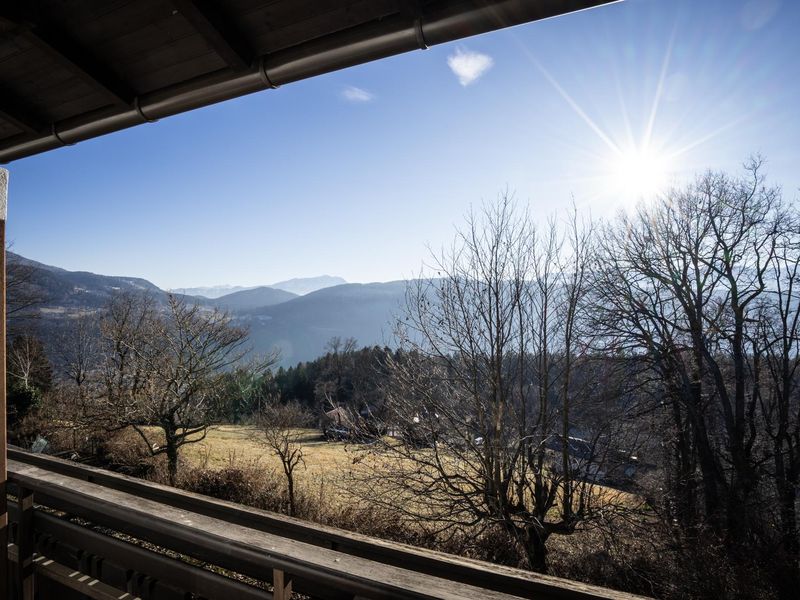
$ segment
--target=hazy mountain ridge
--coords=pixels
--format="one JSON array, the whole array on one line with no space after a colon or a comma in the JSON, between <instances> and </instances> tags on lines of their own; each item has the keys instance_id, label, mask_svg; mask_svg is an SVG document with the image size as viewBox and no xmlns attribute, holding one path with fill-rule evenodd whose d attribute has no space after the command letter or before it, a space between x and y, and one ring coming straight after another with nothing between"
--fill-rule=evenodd
<instances>
[{"instance_id":1,"label":"hazy mountain ridge","mask_svg":"<svg viewBox=\"0 0 800 600\"><path fill-rule=\"evenodd\" d=\"M215 299L210 299L208 303L228 311L236 312L261 308L285 302L299 297L297 294L271 287L263 286L231 293Z\"/></svg>"},{"instance_id":2,"label":"hazy mountain ridge","mask_svg":"<svg viewBox=\"0 0 800 600\"><path fill-rule=\"evenodd\" d=\"M261 309L246 311L240 314L239 319L249 328L254 348L261 351L277 346L281 349L281 363L286 365L314 358L324 353L326 343L333 337L355 337L360 345L393 345L393 320L400 310L405 296L406 284L404 280L384 283L346 284L322 289L283 303Z\"/></svg>"},{"instance_id":3,"label":"hazy mountain ridge","mask_svg":"<svg viewBox=\"0 0 800 600\"><path fill-rule=\"evenodd\" d=\"M386 283L355 284L347 283L325 287L301 295L269 286L242 290L211 299L200 296L186 295L188 300L209 307L218 307L230 312L238 324L246 326L250 331L250 343L255 353L265 354L277 346L282 352L281 363L286 365L315 358L325 352L325 346L332 336L355 337L360 345L392 345L393 319L398 312L405 294L406 281L395 281ZM168 293L142 278L99 275L87 272L69 271L27 259L17 254L8 253L9 264L20 265L26 272L31 288L44 300L35 307L39 317L34 324L43 339L52 338L54 332L65 326L69 316L85 311L95 311L103 308L115 293L122 291L151 293L161 305L166 301ZM310 279L331 281L339 278L324 276ZM285 283L306 281L298 278Z\"/></svg>"},{"instance_id":4,"label":"hazy mountain ridge","mask_svg":"<svg viewBox=\"0 0 800 600\"><path fill-rule=\"evenodd\" d=\"M348 283L341 277L336 276L322 275L322 276L299 278L294 278L268 285L268 287L279 289L298 295L305 295L323 289Z\"/></svg>"},{"instance_id":5,"label":"hazy mountain ridge","mask_svg":"<svg viewBox=\"0 0 800 600\"><path fill-rule=\"evenodd\" d=\"M167 291L192 296L200 296L210 299L218 299L236 293L249 291L257 289L270 288L285 291L297 295L304 295L324 288L348 283L343 278L336 276L323 275L314 277L296 278L260 286L236 286L228 284L204 287L176 288Z\"/></svg>"},{"instance_id":6,"label":"hazy mountain ridge","mask_svg":"<svg viewBox=\"0 0 800 600\"><path fill-rule=\"evenodd\" d=\"M260 286L237 286L225 284L226 285L209 286L205 287L173 288L166 291L189 296L198 296L213 300L224 296L243 291L251 290Z\"/></svg>"},{"instance_id":7,"label":"hazy mountain ridge","mask_svg":"<svg viewBox=\"0 0 800 600\"><path fill-rule=\"evenodd\" d=\"M165 296L165 292L147 280L135 277L106 276L83 271L70 271L31 260L9 251L7 257L11 278L15 271L20 275L25 277L29 291L42 299L41 308L60 308L97 309L105 305L114 293L121 291L132 291L153 293L159 300Z\"/></svg>"}]
</instances>

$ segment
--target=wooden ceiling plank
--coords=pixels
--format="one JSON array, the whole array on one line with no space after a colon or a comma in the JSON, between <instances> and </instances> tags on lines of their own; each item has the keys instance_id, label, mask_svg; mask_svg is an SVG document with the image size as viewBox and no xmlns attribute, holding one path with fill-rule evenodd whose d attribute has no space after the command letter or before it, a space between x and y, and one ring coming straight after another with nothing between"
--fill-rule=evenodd
<instances>
[{"instance_id":1,"label":"wooden ceiling plank","mask_svg":"<svg viewBox=\"0 0 800 600\"><path fill-rule=\"evenodd\" d=\"M348 4L328 0L315 2L313 11L301 5L285 4L266 5L248 15L250 23L259 25L252 37L257 54L265 54L279 50L370 21L387 17L397 12L397 0L355 0Z\"/></svg>"},{"instance_id":2,"label":"wooden ceiling plank","mask_svg":"<svg viewBox=\"0 0 800 600\"><path fill-rule=\"evenodd\" d=\"M236 29L213 5L206 0L170 0L178 11L212 47L229 66L236 69L247 68L251 63L255 54L245 41L241 32Z\"/></svg>"},{"instance_id":3,"label":"wooden ceiling plank","mask_svg":"<svg viewBox=\"0 0 800 600\"><path fill-rule=\"evenodd\" d=\"M49 58L70 71L94 87L105 93L114 103L128 105L132 103L136 94L127 84L123 82L89 52L77 45L56 29L27 18L19 19L12 16L0 15L0 20L9 23L14 23L16 34L22 37L31 45L49 56Z\"/></svg>"},{"instance_id":4,"label":"wooden ceiling plank","mask_svg":"<svg viewBox=\"0 0 800 600\"><path fill-rule=\"evenodd\" d=\"M25 109L23 104L15 99L13 94L4 89L0 89L0 117L7 122L12 124L19 129L27 133L37 133L44 130L48 124L45 121L31 114L30 111Z\"/></svg>"},{"instance_id":5,"label":"wooden ceiling plank","mask_svg":"<svg viewBox=\"0 0 800 600\"><path fill-rule=\"evenodd\" d=\"M128 105L132 103L136 94L124 83L120 81L92 57L67 41L50 32L45 33L38 30L29 29L27 35L34 45L46 52L54 59L94 87L101 89L117 103Z\"/></svg>"}]
</instances>

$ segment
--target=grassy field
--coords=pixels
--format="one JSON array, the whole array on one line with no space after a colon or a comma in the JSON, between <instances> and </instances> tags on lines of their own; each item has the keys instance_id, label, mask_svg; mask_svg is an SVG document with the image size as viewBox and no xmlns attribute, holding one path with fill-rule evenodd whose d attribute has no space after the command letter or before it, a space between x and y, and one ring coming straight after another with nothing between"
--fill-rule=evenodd
<instances>
[{"instance_id":1,"label":"grassy field","mask_svg":"<svg viewBox=\"0 0 800 600\"><path fill-rule=\"evenodd\" d=\"M384 453L385 446L326 441L318 429L305 429L295 431L303 449L305 464L298 467L295 473L295 486L298 502L296 515L302 518L374 536L495 561L500 560L522 565L525 560L503 539L499 551L492 535L480 542L469 528L440 537L435 530L446 523L435 520L435 509L392 488L389 494L382 493L383 471L398 466ZM240 425L218 425L210 428L202 441L184 445L180 451L181 466L179 473L184 475L183 485L188 489L268 510L286 512L285 480L280 461L267 445L262 433L256 427ZM568 564L573 560L580 562L583 549L601 547L602 533L586 528L571 536L554 536L550 544L554 556ZM633 510L641 504L641 499L630 493L597 485L589 492L609 508L614 505ZM127 431L117 442L122 449L131 450L143 442L131 431ZM154 480L164 482L165 470L164 455L159 455ZM416 520L411 513L427 515L434 518ZM226 470L218 480L209 472ZM157 428L148 428L156 441L159 435ZM553 520L559 519L558 506L553 506ZM395 510L397 505L406 505L408 512ZM139 448L131 454L141 457L143 448Z\"/></svg>"},{"instance_id":2,"label":"grassy field","mask_svg":"<svg viewBox=\"0 0 800 600\"><path fill-rule=\"evenodd\" d=\"M340 496L346 488L354 483L351 473L362 470L373 457L368 454L369 446L349 443L326 441L321 432L315 429L298 430L298 439L302 445L304 461L296 470L295 475L298 489L316 495L322 488L334 496ZM283 477L280 461L266 444L255 427L240 425L221 425L211 427L203 441L183 446L181 450L181 459L194 466L218 469L234 464L257 464L265 469L274 470L279 477ZM634 496L618 490L597 485L594 490L594 494L603 494L627 504L637 504L640 500Z\"/></svg>"},{"instance_id":3,"label":"grassy field","mask_svg":"<svg viewBox=\"0 0 800 600\"><path fill-rule=\"evenodd\" d=\"M265 443L258 430L250 426L234 425L221 425L210 428L204 441L185 445L181 450L181 455L184 460L195 466L203 466L214 469L219 469L234 463L251 463L257 461L259 465L267 469L274 469L280 473L281 465L279 460ZM298 430L298 438L302 446L305 464L299 466L296 475L298 484L308 490L317 490L320 485L332 484L339 485L355 464L359 463L363 457L363 447L357 445L326 441L318 429Z\"/></svg>"}]
</instances>

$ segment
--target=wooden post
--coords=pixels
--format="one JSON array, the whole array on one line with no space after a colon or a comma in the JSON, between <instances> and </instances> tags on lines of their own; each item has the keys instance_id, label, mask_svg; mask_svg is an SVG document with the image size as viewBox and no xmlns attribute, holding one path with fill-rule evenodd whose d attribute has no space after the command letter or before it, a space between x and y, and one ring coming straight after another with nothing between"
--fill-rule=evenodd
<instances>
[{"instance_id":1,"label":"wooden post","mask_svg":"<svg viewBox=\"0 0 800 600\"><path fill-rule=\"evenodd\" d=\"M33 561L34 547L33 515L34 507L34 499L33 492L20 485L17 497L17 504L19 511L19 520L16 538L18 552L17 587L19 594L19 600L34 600L34 565Z\"/></svg>"},{"instance_id":2,"label":"wooden post","mask_svg":"<svg viewBox=\"0 0 800 600\"><path fill-rule=\"evenodd\" d=\"M273 600L290 600L292 593L292 581L283 570L273 569Z\"/></svg>"},{"instance_id":3,"label":"wooden post","mask_svg":"<svg viewBox=\"0 0 800 600\"><path fill-rule=\"evenodd\" d=\"M6 396L6 295L5 230L7 209L8 171L0 167L0 584L5 589L0 589L0 598L5 598L8 593L9 578L8 551L7 473L7 428L6 417L7 413Z\"/></svg>"}]
</instances>

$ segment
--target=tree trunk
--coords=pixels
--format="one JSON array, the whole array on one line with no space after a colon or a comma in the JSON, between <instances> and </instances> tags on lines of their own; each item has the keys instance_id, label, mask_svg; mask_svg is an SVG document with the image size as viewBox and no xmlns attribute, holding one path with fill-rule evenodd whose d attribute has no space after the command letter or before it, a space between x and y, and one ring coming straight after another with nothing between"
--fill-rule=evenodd
<instances>
[{"instance_id":1,"label":"tree trunk","mask_svg":"<svg viewBox=\"0 0 800 600\"><path fill-rule=\"evenodd\" d=\"M800 546L798 542L798 536L796 506L796 494L797 482L791 472L791 468L787 469L783 455L784 449L781 441L776 441L775 446L775 477L778 496L782 546L795 563L800 555Z\"/></svg>"},{"instance_id":2,"label":"tree trunk","mask_svg":"<svg viewBox=\"0 0 800 600\"><path fill-rule=\"evenodd\" d=\"M178 446L177 439L175 432L172 428L165 428L165 435L166 451L168 466L168 472L169 484L174 487L176 484L178 464Z\"/></svg>"},{"instance_id":3,"label":"tree trunk","mask_svg":"<svg viewBox=\"0 0 800 600\"><path fill-rule=\"evenodd\" d=\"M293 474L291 470L287 470L286 473L287 477L287 481L288 501L289 505L288 508L289 516L295 516L296 511L294 485Z\"/></svg>"},{"instance_id":4,"label":"tree trunk","mask_svg":"<svg viewBox=\"0 0 800 600\"><path fill-rule=\"evenodd\" d=\"M534 571L544 574L548 572L546 539L545 535L541 532L532 527L526 531L527 537L525 545L525 550L529 563L530 568Z\"/></svg>"}]
</instances>

